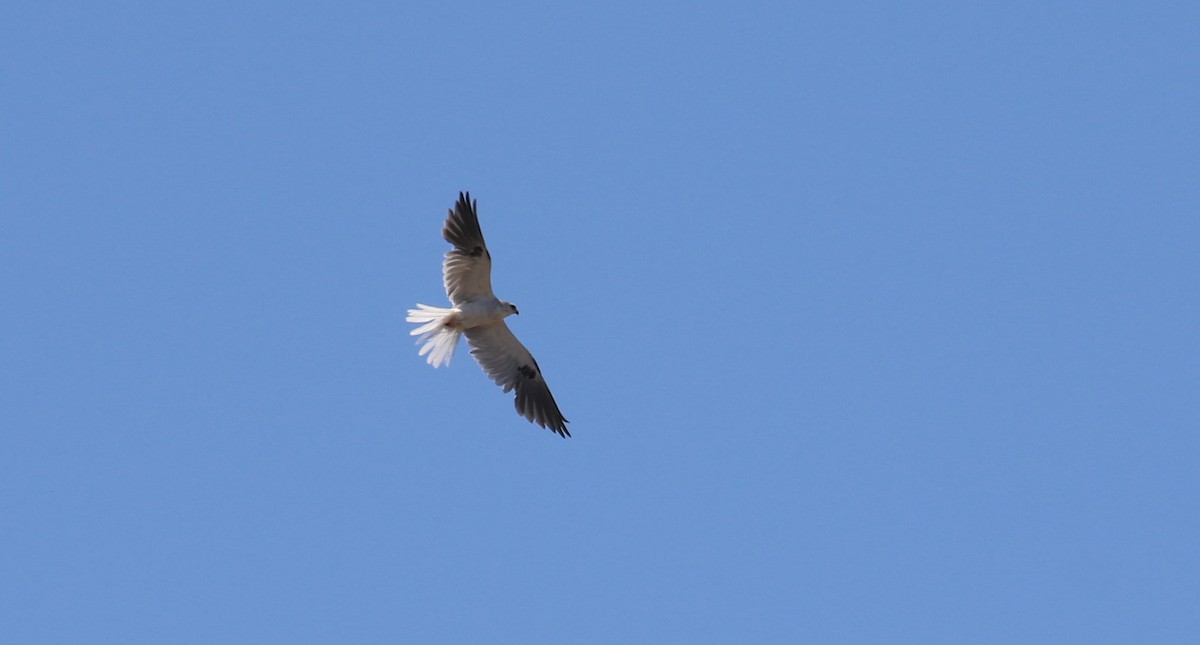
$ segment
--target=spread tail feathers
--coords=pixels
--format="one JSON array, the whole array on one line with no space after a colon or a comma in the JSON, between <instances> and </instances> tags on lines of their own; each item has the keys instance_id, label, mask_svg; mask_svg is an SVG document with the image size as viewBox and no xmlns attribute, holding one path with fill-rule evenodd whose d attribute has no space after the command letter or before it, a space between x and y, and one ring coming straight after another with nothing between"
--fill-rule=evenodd
<instances>
[{"instance_id":1,"label":"spread tail feathers","mask_svg":"<svg viewBox=\"0 0 1200 645\"><path fill-rule=\"evenodd\" d=\"M416 344L423 344L418 356L428 355L427 362L436 368L442 365L448 365L462 333L461 329L454 328L447 325L454 311L450 309L434 307L418 303L417 308L408 310L407 322L421 324L421 326L411 331L410 335L419 336Z\"/></svg>"}]
</instances>

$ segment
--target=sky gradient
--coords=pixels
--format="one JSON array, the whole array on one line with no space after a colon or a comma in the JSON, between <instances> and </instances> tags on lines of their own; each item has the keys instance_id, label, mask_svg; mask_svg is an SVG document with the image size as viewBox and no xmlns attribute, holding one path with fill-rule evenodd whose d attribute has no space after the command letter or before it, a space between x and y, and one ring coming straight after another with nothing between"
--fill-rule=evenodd
<instances>
[{"instance_id":1,"label":"sky gradient","mask_svg":"<svg viewBox=\"0 0 1200 645\"><path fill-rule=\"evenodd\" d=\"M18 643L408 642L441 643L1159 643L1200 641L1200 412L1200 139L1200 10L1188 3L658 3L518 4L8 3L0 12L0 642ZM403 311L418 302L442 306L440 226L461 189L477 198L497 295L521 307L510 326L537 358L574 435L566 440L526 422L461 347L449 368L433 370L418 356Z\"/></svg>"}]
</instances>

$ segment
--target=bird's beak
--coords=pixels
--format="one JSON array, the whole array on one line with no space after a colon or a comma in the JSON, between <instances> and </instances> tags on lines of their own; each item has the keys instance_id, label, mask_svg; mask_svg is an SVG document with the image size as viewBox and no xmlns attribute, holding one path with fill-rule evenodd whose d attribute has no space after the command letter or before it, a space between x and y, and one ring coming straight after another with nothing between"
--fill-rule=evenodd
<instances>
[{"instance_id":1,"label":"bird's beak","mask_svg":"<svg viewBox=\"0 0 1200 645\"><path fill-rule=\"evenodd\" d=\"M520 313L518 309L514 308L514 314L519 315Z\"/></svg>"}]
</instances>

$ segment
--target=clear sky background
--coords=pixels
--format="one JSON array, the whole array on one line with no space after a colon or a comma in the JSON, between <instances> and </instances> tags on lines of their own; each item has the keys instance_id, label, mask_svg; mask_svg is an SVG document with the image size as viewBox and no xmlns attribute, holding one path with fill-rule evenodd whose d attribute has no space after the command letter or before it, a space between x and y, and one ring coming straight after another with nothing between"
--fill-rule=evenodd
<instances>
[{"instance_id":1,"label":"clear sky background","mask_svg":"<svg viewBox=\"0 0 1200 645\"><path fill-rule=\"evenodd\" d=\"M0 19L0 642L712 643L1176 643L1200 641L1200 354L1200 11L1194 3L275 3L5 3ZM461 346L450 368L433 370L418 357L403 314L416 302L442 305L440 226L460 189L476 196L499 295L521 306L510 326L538 358L575 436L566 440L524 421Z\"/></svg>"}]
</instances>

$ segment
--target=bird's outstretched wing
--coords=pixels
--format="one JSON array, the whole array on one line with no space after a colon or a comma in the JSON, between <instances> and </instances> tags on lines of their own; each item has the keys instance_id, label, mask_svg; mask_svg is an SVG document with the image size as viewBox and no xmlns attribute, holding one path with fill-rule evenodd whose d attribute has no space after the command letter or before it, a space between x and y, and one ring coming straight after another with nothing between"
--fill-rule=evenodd
<instances>
[{"instance_id":1,"label":"bird's outstretched wing","mask_svg":"<svg viewBox=\"0 0 1200 645\"><path fill-rule=\"evenodd\" d=\"M476 299L493 297L490 278L491 260L479 225L475 203L471 201L469 193L461 193L454 209L450 210L442 232L443 237L455 247L445 254L443 268L445 289L451 302L456 305Z\"/></svg>"},{"instance_id":2,"label":"bird's outstretched wing","mask_svg":"<svg viewBox=\"0 0 1200 645\"><path fill-rule=\"evenodd\" d=\"M564 437L571 436L566 426L568 422L562 415L544 379L536 361L502 320L497 324L471 328L465 330L472 354L490 377L507 392L516 389L515 405L518 412L527 419Z\"/></svg>"}]
</instances>

